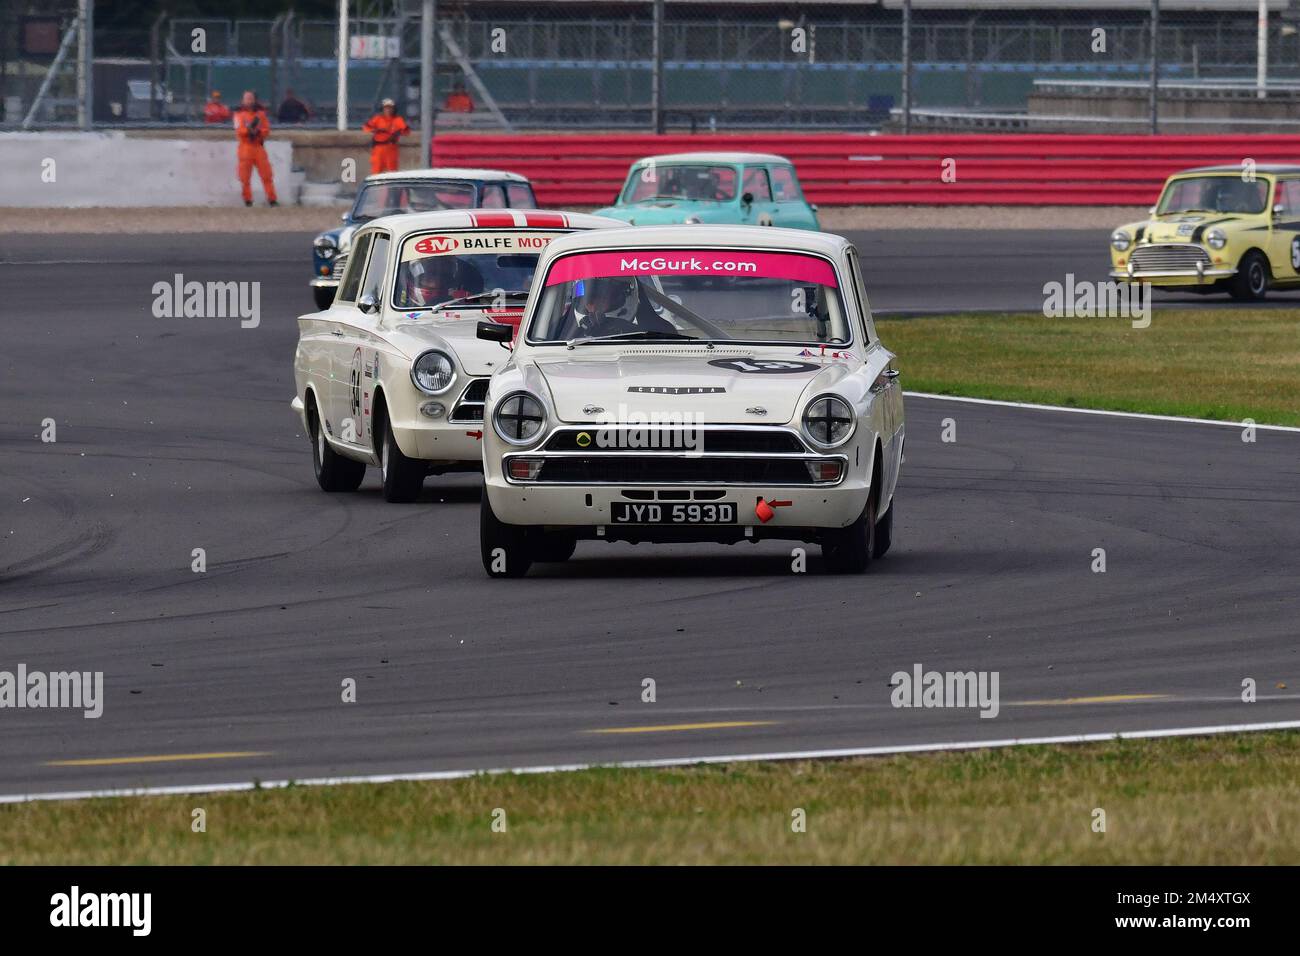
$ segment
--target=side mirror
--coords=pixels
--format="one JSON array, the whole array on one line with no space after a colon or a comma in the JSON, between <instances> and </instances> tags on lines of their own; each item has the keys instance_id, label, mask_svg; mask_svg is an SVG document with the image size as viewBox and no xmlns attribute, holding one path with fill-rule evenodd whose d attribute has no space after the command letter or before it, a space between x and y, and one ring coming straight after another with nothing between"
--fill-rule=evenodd
<instances>
[{"instance_id":1,"label":"side mirror","mask_svg":"<svg viewBox=\"0 0 1300 956\"><path fill-rule=\"evenodd\" d=\"M340 222L347 223L349 219L349 213L344 212L340 216Z\"/></svg>"},{"instance_id":2,"label":"side mirror","mask_svg":"<svg viewBox=\"0 0 1300 956\"><path fill-rule=\"evenodd\" d=\"M1285 212L1285 206L1281 203L1275 203L1272 208L1273 217L1279 217Z\"/></svg>"},{"instance_id":3,"label":"side mirror","mask_svg":"<svg viewBox=\"0 0 1300 956\"><path fill-rule=\"evenodd\" d=\"M742 194L741 201L744 206L752 205L754 198L752 192L746 192Z\"/></svg>"},{"instance_id":4,"label":"side mirror","mask_svg":"<svg viewBox=\"0 0 1300 956\"><path fill-rule=\"evenodd\" d=\"M378 300L373 292L367 291L358 298L358 307L360 311L366 314L373 314L379 312L379 305Z\"/></svg>"},{"instance_id":5,"label":"side mirror","mask_svg":"<svg viewBox=\"0 0 1300 956\"><path fill-rule=\"evenodd\" d=\"M477 326L477 338L484 340L507 344L511 342L515 334L515 326L484 321L478 321Z\"/></svg>"},{"instance_id":6,"label":"side mirror","mask_svg":"<svg viewBox=\"0 0 1300 956\"><path fill-rule=\"evenodd\" d=\"M1155 215L1157 206L1152 206L1147 209L1148 215Z\"/></svg>"}]
</instances>

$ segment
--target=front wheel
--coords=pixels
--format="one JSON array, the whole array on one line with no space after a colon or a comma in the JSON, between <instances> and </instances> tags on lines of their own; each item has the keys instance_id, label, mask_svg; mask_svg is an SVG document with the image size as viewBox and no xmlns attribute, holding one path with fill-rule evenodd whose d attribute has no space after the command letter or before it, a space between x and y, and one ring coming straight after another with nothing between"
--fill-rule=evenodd
<instances>
[{"instance_id":1,"label":"front wheel","mask_svg":"<svg viewBox=\"0 0 1300 956\"><path fill-rule=\"evenodd\" d=\"M876 524L873 559L882 558L889 550L892 543L892 526L897 505L895 500L890 503L888 511Z\"/></svg>"},{"instance_id":2,"label":"front wheel","mask_svg":"<svg viewBox=\"0 0 1300 956\"><path fill-rule=\"evenodd\" d=\"M527 574L533 560L528 527L502 523L492 510L486 487L482 495L480 515L480 544L483 566L488 575L495 578L519 578Z\"/></svg>"},{"instance_id":3,"label":"front wheel","mask_svg":"<svg viewBox=\"0 0 1300 956\"><path fill-rule=\"evenodd\" d=\"M381 448L381 468L385 501L396 503L408 503L416 501L421 493L426 467L423 460L409 458L400 450L386 414L380 418L380 426L383 431L383 442Z\"/></svg>"},{"instance_id":4,"label":"front wheel","mask_svg":"<svg viewBox=\"0 0 1300 956\"><path fill-rule=\"evenodd\" d=\"M337 290L333 287L329 287L313 286L312 288L315 304L318 310L322 311L328 309L332 305Z\"/></svg>"},{"instance_id":5,"label":"front wheel","mask_svg":"<svg viewBox=\"0 0 1300 956\"><path fill-rule=\"evenodd\" d=\"M827 529L822 535L822 554L828 570L835 574L854 574L866 572L875 553L876 519L876 503L873 494L861 515L848 527L840 529Z\"/></svg>"},{"instance_id":6,"label":"front wheel","mask_svg":"<svg viewBox=\"0 0 1300 956\"><path fill-rule=\"evenodd\" d=\"M364 480L366 464L342 456L335 452L329 443L313 402L309 412L309 426L313 455L313 469L320 488L331 493L356 491Z\"/></svg>"},{"instance_id":7,"label":"front wheel","mask_svg":"<svg viewBox=\"0 0 1300 956\"><path fill-rule=\"evenodd\" d=\"M1264 299L1269 288L1271 276L1268 261L1262 253L1252 250L1244 255L1238 267L1237 273L1229 288L1230 295L1235 299L1247 301L1259 301Z\"/></svg>"}]
</instances>

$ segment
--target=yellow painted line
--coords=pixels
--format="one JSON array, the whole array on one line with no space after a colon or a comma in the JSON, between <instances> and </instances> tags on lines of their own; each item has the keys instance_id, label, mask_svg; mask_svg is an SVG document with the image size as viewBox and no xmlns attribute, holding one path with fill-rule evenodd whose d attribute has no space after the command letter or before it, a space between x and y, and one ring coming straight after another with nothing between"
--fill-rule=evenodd
<instances>
[{"instance_id":1,"label":"yellow painted line","mask_svg":"<svg viewBox=\"0 0 1300 956\"><path fill-rule=\"evenodd\" d=\"M774 725L777 721L728 721L722 722L689 723L685 724L620 727L589 730L584 732L600 734L621 734L667 732L749 727Z\"/></svg>"},{"instance_id":2,"label":"yellow painted line","mask_svg":"<svg viewBox=\"0 0 1300 956\"><path fill-rule=\"evenodd\" d=\"M247 757L269 756L269 752L250 752L222 752L136 756L105 758L95 758L49 761L45 766L78 767L122 765L205 760L233 759Z\"/></svg>"},{"instance_id":3,"label":"yellow painted line","mask_svg":"<svg viewBox=\"0 0 1300 956\"><path fill-rule=\"evenodd\" d=\"M1110 695L1074 698L1037 700L1013 702L1013 706L1062 706L1066 705L1120 703L1149 700L1170 699L1172 695L1164 694L1128 694L1126 695Z\"/></svg>"}]
</instances>

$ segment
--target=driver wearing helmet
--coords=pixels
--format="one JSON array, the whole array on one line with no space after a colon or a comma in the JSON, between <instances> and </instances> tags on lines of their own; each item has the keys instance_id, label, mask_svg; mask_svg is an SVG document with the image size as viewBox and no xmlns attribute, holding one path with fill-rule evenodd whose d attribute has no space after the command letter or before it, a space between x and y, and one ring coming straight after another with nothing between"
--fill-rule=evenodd
<instances>
[{"instance_id":1,"label":"driver wearing helmet","mask_svg":"<svg viewBox=\"0 0 1300 956\"><path fill-rule=\"evenodd\" d=\"M411 270L411 280L408 286L407 294L410 304L429 307L468 294L466 290L458 287L457 260L453 258L430 257L415 263Z\"/></svg>"},{"instance_id":2,"label":"driver wearing helmet","mask_svg":"<svg viewBox=\"0 0 1300 956\"><path fill-rule=\"evenodd\" d=\"M641 295L637 280L632 277L603 277L584 280L575 286L574 315L578 329L584 335L607 335L636 331L674 331L674 327L655 313L649 300Z\"/></svg>"},{"instance_id":3,"label":"driver wearing helmet","mask_svg":"<svg viewBox=\"0 0 1300 956\"><path fill-rule=\"evenodd\" d=\"M1253 183L1233 179L1219 184L1215 207L1216 211L1229 212L1249 212L1258 205L1260 191L1258 186Z\"/></svg>"},{"instance_id":4,"label":"driver wearing helmet","mask_svg":"<svg viewBox=\"0 0 1300 956\"><path fill-rule=\"evenodd\" d=\"M629 323L635 314L638 297L635 278L608 277L590 279L583 283L575 304L575 311L578 315L579 324L585 331L590 332L604 325L615 323Z\"/></svg>"}]
</instances>

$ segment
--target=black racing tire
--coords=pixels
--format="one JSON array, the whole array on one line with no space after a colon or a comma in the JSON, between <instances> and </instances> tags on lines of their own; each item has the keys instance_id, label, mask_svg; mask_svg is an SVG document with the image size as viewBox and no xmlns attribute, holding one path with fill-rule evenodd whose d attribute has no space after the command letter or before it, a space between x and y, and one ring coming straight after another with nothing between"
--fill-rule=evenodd
<instances>
[{"instance_id":1,"label":"black racing tire","mask_svg":"<svg viewBox=\"0 0 1300 956\"><path fill-rule=\"evenodd\" d=\"M891 503L885 515L878 520L876 526L873 553L873 559L883 558L889 550L892 543L892 531L893 519L897 506L896 497Z\"/></svg>"},{"instance_id":2,"label":"black racing tire","mask_svg":"<svg viewBox=\"0 0 1300 956\"><path fill-rule=\"evenodd\" d=\"M826 529L822 535L822 554L827 570L834 574L859 574L868 570L875 551L876 519L876 495L872 493L862 513L850 526L840 529Z\"/></svg>"},{"instance_id":3,"label":"black racing tire","mask_svg":"<svg viewBox=\"0 0 1300 956\"><path fill-rule=\"evenodd\" d=\"M313 399L309 397L308 410L308 425L312 448L313 468L319 486L324 491L332 493L357 491L365 476L366 468L365 463L346 458L333 450L326 437Z\"/></svg>"},{"instance_id":4,"label":"black racing tire","mask_svg":"<svg viewBox=\"0 0 1300 956\"><path fill-rule=\"evenodd\" d=\"M401 450L390 426L385 408L381 414L375 416L377 426L382 430L380 449L380 463L383 486L383 494L386 501L393 503L411 503L419 498L427 468L424 460L408 458Z\"/></svg>"},{"instance_id":5,"label":"black racing tire","mask_svg":"<svg viewBox=\"0 0 1300 956\"><path fill-rule=\"evenodd\" d=\"M546 563L560 563L569 560L575 552L577 540L574 535L561 531L540 532L535 537L532 546L534 561Z\"/></svg>"},{"instance_id":6,"label":"black racing tire","mask_svg":"<svg viewBox=\"0 0 1300 956\"><path fill-rule=\"evenodd\" d=\"M1235 299L1246 301L1261 301L1266 297L1271 281L1271 272L1267 258L1257 250L1251 250L1244 255L1238 265L1238 269L1229 288L1230 295Z\"/></svg>"},{"instance_id":7,"label":"black racing tire","mask_svg":"<svg viewBox=\"0 0 1300 956\"><path fill-rule=\"evenodd\" d=\"M314 302L318 310L326 310L332 305L337 290L333 287L326 287L312 286Z\"/></svg>"},{"instance_id":8,"label":"black racing tire","mask_svg":"<svg viewBox=\"0 0 1300 956\"><path fill-rule=\"evenodd\" d=\"M486 487L482 494L480 514L480 547L483 566L489 577L498 578L519 578L526 575L531 566L533 559L530 537L530 528L502 523L492 510Z\"/></svg>"}]
</instances>

